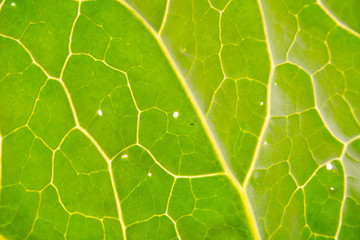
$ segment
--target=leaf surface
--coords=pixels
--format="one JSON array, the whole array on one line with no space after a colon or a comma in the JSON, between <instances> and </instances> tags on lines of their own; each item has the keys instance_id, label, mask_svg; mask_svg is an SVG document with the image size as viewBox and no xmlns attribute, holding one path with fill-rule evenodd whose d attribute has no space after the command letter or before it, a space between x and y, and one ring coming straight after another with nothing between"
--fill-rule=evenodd
<instances>
[{"instance_id":1,"label":"leaf surface","mask_svg":"<svg viewBox=\"0 0 360 240\"><path fill-rule=\"evenodd\" d=\"M0 170L0 239L272 239L355 239L360 236L360 224L357 217L360 212L360 139L360 27L357 0L341 3L328 0L258 0L140 1L136 0L58 1L41 0L7 1L0 2L0 126L1 159Z\"/></svg>"}]
</instances>

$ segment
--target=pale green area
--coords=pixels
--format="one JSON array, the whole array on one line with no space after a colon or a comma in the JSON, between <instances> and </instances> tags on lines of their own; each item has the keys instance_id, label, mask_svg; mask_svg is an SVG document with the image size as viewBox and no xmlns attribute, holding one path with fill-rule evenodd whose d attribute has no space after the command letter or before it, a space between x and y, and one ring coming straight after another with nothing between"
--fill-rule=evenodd
<instances>
[{"instance_id":1,"label":"pale green area","mask_svg":"<svg viewBox=\"0 0 360 240\"><path fill-rule=\"evenodd\" d=\"M72 0L2 0L0 12L0 239L175 239L191 240L204 239L257 239L256 227L260 239L358 239L360 235L360 26L359 1L307 0L167 0L123 0L102 0L77 2Z\"/></svg>"},{"instance_id":2,"label":"pale green area","mask_svg":"<svg viewBox=\"0 0 360 240\"><path fill-rule=\"evenodd\" d=\"M360 5L359 1L355 0L349 0L341 4L341 2L334 0L322 0L323 4L330 9L328 10L342 21L341 22L348 26L354 30L358 33L360 33L360 10L359 12Z\"/></svg>"},{"instance_id":3,"label":"pale green area","mask_svg":"<svg viewBox=\"0 0 360 240\"><path fill-rule=\"evenodd\" d=\"M124 0L127 2L132 6L153 26L156 30L160 30L160 28L163 22L165 22L163 19L166 17L165 12L167 1L168 0Z\"/></svg>"}]
</instances>

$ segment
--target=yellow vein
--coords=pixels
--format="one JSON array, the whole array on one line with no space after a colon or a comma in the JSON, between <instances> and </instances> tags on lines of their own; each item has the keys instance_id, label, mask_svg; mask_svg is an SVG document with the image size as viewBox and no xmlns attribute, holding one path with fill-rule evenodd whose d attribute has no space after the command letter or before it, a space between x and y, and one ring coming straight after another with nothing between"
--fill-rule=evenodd
<instances>
[{"instance_id":1,"label":"yellow vein","mask_svg":"<svg viewBox=\"0 0 360 240\"><path fill-rule=\"evenodd\" d=\"M287 210L291 203L294 196L298 191L302 191L302 189L298 190L299 189L295 189L293 193L291 195L288 201L288 202L283 209L282 214L280 218L280 222L277 228L269 235L268 239L273 239L273 237L277 232L278 234L278 230L282 227L283 227L284 217Z\"/></svg>"},{"instance_id":2,"label":"yellow vein","mask_svg":"<svg viewBox=\"0 0 360 240\"><path fill-rule=\"evenodd\" d=\"M263 25L264 32L266 40L267 51L268 51L271 69L270 71L268 84L267 89L267 111L266 115L260 135L258 139L257 145L255 151L251 164L251 165L248 171L243 184L245 190L249 182L249 180L255 168L255 164L259 154L261 146L262 146L264 138L264 136L269 124L271 115L270 116L271 108L271 94L275 69L274 60L270 44L269 39L268 27L264 17L264 10L262 5L261 0L257 0L258 6L261 16L261 18Z\"/></svg>"},{"instance_id":3,"label":"yellow vein","mask_svg":"<svg viewBox=\"0 0 360 240\"><path fill-rule=\"evenodd\" d=\"M76 126L80 126L79 123L76 113L74 106L72 102L72 100L69 92L63 81L59 81L63 88L66 95L71 109L73 114L74 119Z\"/></svg>"},{"instance_id":4,"label":"yellow vein","mask_svg":"<svg viewBox=\"0 0 360 240\"><path fill-rule=\"evenodd\" d=\"M317 0L317 3L319 6L328 16L330 18L339 26L353 35L359 38L360 38L360 34L348 26L339 19L332 12L325 4L323 4L321 0Z\"/></svg>"},{"instance_id":5,"label":"yellow vein","mask_svg":"<svg viewBox=\"0 0 360 240\"><path fill-rule=\"evenodd\" d=\"M271 67L267 89L267 111L266 116L258 141L253 158L251 164L250 168L248 171L244 181L243 186L246 188L249 182L251 176L255 168L255 164L257 159L258 158L261 147L264 142L264 137L265 133L270 121L271 113L270 115L271 109L271 94L274 77L275 70L274 59L271 48L269 40L268 26L264 18L264 12L261 0L257 0L258 2L259 9L262 17L262 21L265 35L267 48L269 55Z\"/></svg>"},{"instance_id":6,"label":"yellow vein","mask_svg":"<svg viewBox=\"0 0 360 240\"><path fill-rule=\"evenodd\" d=\"M67 88L62 80L65 68L72 54L71 50L71 46L72 38L75 26L76 23L81 13L80 14L81 5L82 1L80 0L78 6L78 10L76 18L74 20L70 34L69 45L69 53L66 59L61 72L59 82L61 83L66 94L75 120L76 126L76 128L83 132L88 138L96 147L100 153L106 161L108 166L108 170L110 175L110 178L116 202L119 219L122 230L124 240L126 240L126 228L123 220L121 208L119 199L118 194L115 183L114 176L111 165L111 161L107 156L100 146L90 134L84 129L80 126L75 109L74 105L72 101L71 96Z\"/></svg>"},{"instance_id":7,"label":"yellow vein","mask_svg":"<svg viewBox=\"0 0 360 240\"><path fill-rule=\"evenodd\" d=\"M175 187L176 180L175 178L171 188L169 196L167 203L167 205L165 215L173 222L175 229L178 239L181 239L180 235L177 228L176 222L168 213L169 206L171 197L173 192L174 187Z\"/></svg>"},{"instance_id":8,"label":"yellow vein","mask_svg":"<svg viewBox=\"0 0 360 240\"><path fill-rule=\"evenodd\" d=\"M331 124L329 124L327 119L323 115L323 114L326 116L321 109L321 107L318 107L318 98L319 98L316 93L313 76L306 71L307 73L311 77L311 81L313 86L314 104L315 105L314 109L317 111L320 118L325 128L327 129L331 136L339 142L345 144L344 141L344 137L339 134L340 135L339 137L333 127L330 127Z\"/></svg>"},{"instance_id":9,"label":"yellow vein","mask_svg":"<svg viewBox=\"0 0 360 240\"><path fill-rule=\"evenodd\" d=\"M162 23L159 30L158 35L161 35L163 31L166 24L167 19L168 15L168 14L170 3L171 0L167 0L165 12L163 18Z\"/></svg>"},{"instance_id":10,"label":"yellow vein","mask_svg":"<svg viewBox=\"0 0 360 240\"><path fill-rule=\"evenodd\" d=\"M212 144L213 145L226 174L229 178L238 191L244 205L244 210L248 220L253 235L255 239L260 239L260 237L250 203L249 202L246 192L232 172L229 168L217 142L200 108L185 79L162 39L160 35L151 27L149 23L130 6L126 1L122 0L116 0L120 3L130 11L147 29L153 36L157 41L159 45L173 69L176 74L195 109L208 136Z\"/></svg>"},{"instance_id":11,"label":"yellow vein","mask_svg":"<svg viewBox=\"0 0 360 240\"><path fill-rule=\"evenodd\" d=\"M296 40L297 40L297 36L298 36L300 32L299 21L297 16L295 16L296 18L297 26L297 30L291 43L286 53L286 59L289 63L290 62L289 59L289 54L295 44Z\"/></svg>"},{"instance_id":12,"label":"yellow vein","mask_svg":"<svg viewBox=\"0 0 360 240\"><path fill-rule=\"evenodd\" d=\"M42 189L39 193L38 191L39 196L38 205L36 209L36 214L32 224L32 226L30 230L25 238L26 240L29 239L30 235L34 232L35 223L36 224L39 218L39 213L40 207L42 200L42 193L41 195Z\"/></svg>"},{"instance_id":13,"label":"yellow vein","mask_svg":"<svg viewBox=\"0 0 360 240\"><path fill-rule=\"evenodd\" d=\"M123 220L120 202L120 200L118 196L118 194L115 183L114 176L111 165L111 161L107 156L100 146L96 141L86 130L79 126L77 126L77 130L78 128L83 134L87 136L87 137L95 146L99 152L106 161L108 165L108 169L110 176L110 178L115 197L117 207L119 218L120 223L122 228L123 236L124 240L126 240L126 229L125 224Z\"/></svg>"},{"instance_id":14,"label":"yellow vein","mask_svg":"<svg viewBox=\"0 0 360 240\"><path fill-rule=\"evenodd\" d=\"M211 100L208 108L205 114L205 117L209 117L208 116L211 110L212 106L215 101L215 96L216 98L217 93L221 88L227 77L225 73L225 71L223 65L221 54L223 47L224 46L222 40L222 30L221 26L222 24L222 19L223 13L221 10L219 13L219 39L221 44L220 49L218 54L220 63L220 65L223 77L222 81L220 83L212 95L212 99ZM231 1L229 1L227 5L226 5L224 9L226 9L228 5L229 5ZM210 0L208 0L210 6L212 7ZM235 84L236 86L236 83ZM236 92L237 94L237 91Z\"/></svg>"},{"instance_id":15,"label":"yellow vein","mask_svg":"<svg viewBox=\"0 0 360 240\"><path fill-rule=\"evenodd\" d=\"M301 188L305 188L310 181L313 181L311 180L315 177L319 170L328 164L332 164L330 163L335 160L332 159L319 165L318 166L314 171L310 177L309 177L307 181L300 186L297 187L297 190Z\"/></svg>"},{"instance_id":16,"label":"yellow vein","mask_svg":"<svg viewBox=\"0 0 360 240\"><path fill-rule=\"evenodd\" d=\"M357 125L360 126L360 123L357 117L355 112L354 111L352 106L348 99L344 96L342 96L343 99L350 110L350 112Z\"/></svg>"},{"instance_id":17,"label":"yellow vein","mask_svg":"<svg viewBox=\"0 0 360 240\"><path fill-rule=\"evenodd\" d=\"M343 162L344 155L345 156L348 145L352 143L352 141L350 140L344 144L340 159L343 166L344 172L344 189L343 198L341 204L340 211L339 222L335 236L335 239L338 239L341 228L342 223L343 219L343 215L344 207L345 203L347 186L346 181L346 174Z\"/></svg>"},{"instance_id":18,"label":"yellow vein","mask_svg":"<svg viewBox=\"0 0 360 240\"><path fill-rule=\"evenodd\" d=\"M221 173L216 173L204 174L200 175L188 176L184 175L180 176L175 177L177 178L189 179L204 178L208 177L223 176L227 176L227 174L223 172L219 172Z\"/></svg>"},{"instance_id":19,"label":"yellow vein","mask_svg":"<svg viewBox=\"0 0 360 240\"><path fill-rule=\"evenodd\" d=\"M142 145L138 143L136 145L138 146L148 153L156 164L161 168L168 174L174 177L175 178L177 178L177 175L174 174L168 170L161 164L159 163L153 155L147 148Z\"/></svg>"},{"instance_id":20,"label":"yellow vein","mask_svg":"<svg viewBox=\"0 0 360 240\"><path fill-rule=\"evenodd\" d=\"M60 75L60 79L58 79L62 86L65 92L69 102L74 118L77 127L78 125L79 127L79 123L75 109L69 92L63 81L63 76L65 69L72 54L71 50L71 46L73 34L75 26L76 23L80 15L81 3L83 1L79 1L78 3L78 7L77 16L76 16L72 25L71 32L70 31L69 46L68 44L69 53L65 61L62 69Z\"/></svg>"},{"instance_id":21,"label":"yellow vein","mask_svg":"<svg viewBox=\"0 0 360 240\"><path fill-rule=\"evenodd\" d=\"M23 49L27 52L32 60L33 64L40 68L48 78L51 78L56 79L58 78L54 77L47 73L47 71L38 63L36 61L32 55L29 49L27 49L25 45L19 40L10 36L5 35L1 34L0 35L0 36L5 38L10 39L17 42L17 43L21 45Z\"/></svg>"},{"instance_id":22,"label":"yellow vein","mask_svg":"<svg viewBox=\"0 0 360 240\"><path fill-rule=\"evenodd\" d=\"M139 141L140 124L140 120L141 112L136 102L131 85L128 77L127 73L124 73L126 77L127 83L127 85L128 87L133 101L138 113L137 118L137 123L136 140L137 138L136 142L138 145Z\"/></svg>"},{"instance_id":23,"label":"yellow vein","mask_svg":"<svg viewBox=\"0 0 360 240\"><path fill-rule=\"evenodd\" d=\"M149 149L148 149L139 143L133 144L137 146L138 146L148 153L156 164L163 170L168 174L172 176L176 179L179 178L188 179L199 178L203 178L210 177L227 175L227 174L222 172L205 174L199 175L190 176L184 175L177 175L173 173L168 170L159 162L158 162ZM122 149L121 153L123 151Z\"/></svg>"}]
</instances>

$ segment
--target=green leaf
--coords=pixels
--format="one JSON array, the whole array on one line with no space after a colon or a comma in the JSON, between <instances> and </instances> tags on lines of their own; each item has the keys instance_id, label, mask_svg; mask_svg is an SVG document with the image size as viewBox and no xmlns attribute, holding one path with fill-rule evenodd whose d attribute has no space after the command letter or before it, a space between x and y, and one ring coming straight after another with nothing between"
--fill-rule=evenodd
<instances>
[{"instance_id":1,"label":"green leaf","mask_svg":"<svg viewBox=\"0 0 360 240\"><path fill-rule=\"evenodd\" d=\"M360 21L358 1L310 0L161 0L151 1L129 0L95 0L91 1L55 0L1 0L0 8L0 239L292 239L356 239L360 237Z\"/></svg>"}]
</instances>

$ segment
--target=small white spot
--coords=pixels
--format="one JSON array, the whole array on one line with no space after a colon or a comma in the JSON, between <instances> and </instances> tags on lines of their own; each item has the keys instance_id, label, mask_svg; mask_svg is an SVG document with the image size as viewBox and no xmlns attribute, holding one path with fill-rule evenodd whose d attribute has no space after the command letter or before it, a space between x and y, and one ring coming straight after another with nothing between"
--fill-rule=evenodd
<instances>
[{"instance_id":1,"label":"small white spot","mask_svg":"<svg viewBox=\"0 0 360 240\"><path fill-rule=\"evenodd\" d=\"M329 190L334 191L334 188L332 187L329 188L331 189Z\"/></svg>"},{"instance_id":2,"label":"small white spot","mask_svg":"<svg viewBox=\"0 0 360 240\"><path fill-rule=\"evenodd\" d=\"M261 107L264 103L265 102L260 102Z\"/></svg>"},{"instance_id":3,"label":"small white spot","mask_svg":"<svg viewBox=\"0 0 360 240\"><path fill-rule=\"evenodd\" d=\"M16 5L13 1L11 4L11 6L15 6Z\"/></svg>"},{"instance_id":4,"label":"small white spot","mask_svg":"<svg viewBox=\"0 0 360 240\"><path fill-rule=\"evenodd\" d=\"M276 85L277 85L276 81L275 84Z\"/></svg>"},{"instance_id":5,"label":"small white spot","mask_svg":"<svg viewBox=\"0 0 360 240\"><path fill-rule=\"evenodd\" d=\"M253 177L256 179L257 179L261 176L260 175L258 171L254 171L253 173Z\"/></svg>"},{"instance_id":6,"label":"small white spot","mask_svg":"<svg viewBox=\"0 0 360 240\"><path fill-rule=\"evenodd\" d=\"M266 140L264 143L265 145L268 144Z\"/></svg>"},{"instance_id":7,"label":"small white spot","mask_svg":"<svg viewBox=\"0 0 360 240\"><path fill-rule=\"evenodd\" d=\"M174 118L176 118L180 115L179 114L178 112L174 112L173 115Z\"/></svg>"},{"instance_id":8,"label":"small white spot","mask_svg":"<svg viewBox=\"0 0 360 240\"><path fill-rule=\"evenodd\" d=\"M122 157L123 159L128 157L128 155L124 154L126 155L122 155Z\"/></svg>"},{"instance_id":9,"label":"small white spot","mask_svg":"<svg viewBox=\"0 0 360 240\"><path fill-rule=\"evenodd\" d=\"M101 116L102 116L103 112L102 114L102 110L98 110L98 115Z\"/></svg>"},{"instance_id":10,"label":"small white spot","mask_svg":"<svg viewBox=\"0 0 360 240\"><path fill-rule=\"evenodd\" d=\"M152 175L152 173L148 173L148 176L151 177Z\"/></svg>"},{"instance_id":11,"label":"small white spot","mask_svg":"<svg viewBox=\"0 0 360 240\"><path fill-rule=\"evenodd\" d=\"M327 163L326 166L327 170L329 170L333 169L333 165L331 163Z\"/></svg>"}]
</instances>

